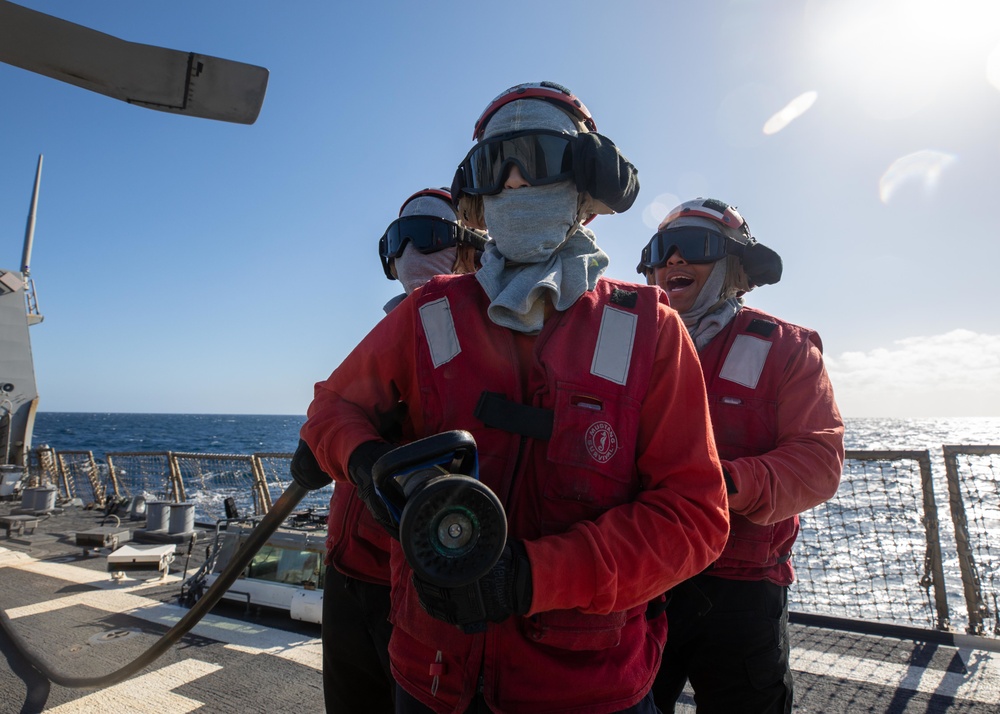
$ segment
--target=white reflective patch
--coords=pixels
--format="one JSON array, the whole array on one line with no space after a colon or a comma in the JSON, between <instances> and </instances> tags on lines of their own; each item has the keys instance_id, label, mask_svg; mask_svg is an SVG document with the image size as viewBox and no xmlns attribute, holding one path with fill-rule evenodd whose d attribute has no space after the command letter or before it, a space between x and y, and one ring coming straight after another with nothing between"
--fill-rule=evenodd
<instances>
[{"instance_id":1,"label":"white reflective patch","mask_svg":"<svg viewBox=\"0 0 1000 714\"><path fill-rule=\"evenodd\" d=\"M636 331L637 315L605 305L590 373L618 384L625 384L627 380Z\"/></svg>"},{"instance_id":2,"label":"white reflective patch","mask_svg":"<svg viewBox=\"0 0 1000 714\"><path fill-rule=\"evenodd\" d=\"M746 334L740 334L735 340L727 356L719 377L753 389L756 387L772 343Z\"/></svg>"},{"instance_id":3,"label":"white reflective patch","mask_svg":"<svg viewBox=\"0 0 1000 714\"><path fill-rule=\"evenodd\" d=\"M422 305L419 309L421 320L428 344L433 365L436 368L448 362L461 352L448 300L447 298L442 298L435 301Z\"/></svg>"}]
</instances>

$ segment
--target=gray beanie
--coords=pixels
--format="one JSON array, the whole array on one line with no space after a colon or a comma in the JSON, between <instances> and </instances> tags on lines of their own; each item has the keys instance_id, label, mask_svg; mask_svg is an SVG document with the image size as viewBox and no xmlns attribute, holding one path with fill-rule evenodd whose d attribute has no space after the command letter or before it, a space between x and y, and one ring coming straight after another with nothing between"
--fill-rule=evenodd
<instances>
[{"instance_id":1,"label":"gray beanie","mask_svg":"<svg viewBox=\"0 0 1000 714\"><path fill-rule=\"evenodd\" d=\"M485 128L483 136L484 140L499 135L528 130L549 130L567 133L574 136L578 134L578 125L569 115L549 102L536 99L519 99L504 105L491 117Z\"/></svg>"},{"instance_id":2,"label":"gray beanie","mask_svg":"<svg viewBox=\"0 0 1000 714\"><path fill-rule=\"evenodd\" d=\"M400 214L400 217L415 216L433 216L454 222L457 220L457 215L451 204L442 199L435 196L423 195L425 196L419 196L406 204Z\"/></svg>"}]
</instances>

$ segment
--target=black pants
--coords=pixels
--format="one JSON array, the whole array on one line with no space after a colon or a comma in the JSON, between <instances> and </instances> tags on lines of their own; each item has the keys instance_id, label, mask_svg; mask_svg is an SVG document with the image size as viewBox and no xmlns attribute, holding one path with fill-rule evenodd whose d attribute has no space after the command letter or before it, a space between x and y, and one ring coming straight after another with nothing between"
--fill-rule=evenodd
<instances>
[{"instance_id":1,"label":"black pants","mask_svg":"<svg viewBox=\"0 0 1000 714\"><path fill-rule=\"evenodd\" d=\"M698 714L763 713L789 713L792 707L793 685L789 659L787 588L765 581L736 581L702 574L675 587L667 611L669 630L662 665L652 688L656 703L663 712L671 714L687 679L691 682Z\"/></svg>"},{"instance_id":2,"label":"black pants","mask_svg":"<svg viewBox=\"0 0 1000 714\"><path fill-rule=\"evenodd\" d=\"M396 699L397 703L396 714L433 714L433 710L427 707L419 701L411 696L397 685ZM647 696L635 705L615 714L661 714L654 704L651 691ZM486 714L491 711L483 699L481 695L477 695L463 714Z\"/></svg>"},{"instance_id":3,"label":"black pants","mask_svg":"<svg viewBox=\"0 0 1000 714\"><path fill-rule=\"evenodd\" d=\"M326 711L332 714L355 712L391 714L394 710L395 685L389 670L388 645L392 628L388 620L390 604L390 587L368 583L344 575L331 565L326 570L324 589L322 635L324 696Z\"/></svg>"}]
</instances>

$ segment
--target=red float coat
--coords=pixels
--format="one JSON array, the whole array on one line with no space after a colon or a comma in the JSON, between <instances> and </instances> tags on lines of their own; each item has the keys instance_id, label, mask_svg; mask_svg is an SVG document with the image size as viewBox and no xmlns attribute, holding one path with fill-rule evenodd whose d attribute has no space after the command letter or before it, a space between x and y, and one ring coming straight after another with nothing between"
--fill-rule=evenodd
<instances>
[{"instance_id":1,"label":"red float coat","mask_svg":"<svg viewBox=\"0 0 1000 714\"><path fill-rule=\"evenodd\" d=\"M331 497L327 525L326 552L325 562L350 577L381 585L390 586L390 536L374 519L358 495L355 486L349 482L340 482L335 487ZM398 408L380 416L379 431L387 441L396 443L410 440L400 433L403 412ZM399 295L394 301L398 304L405 295Z\"/></svg>"},{"instance_id":2,"label":"red float coat","mask_svg":"<svg viewBox=\"0 0 1000 714\"><path fill-rule=\"evenodd\" d=\"M707 574L738 580L766 580L787 586L795 579L790 553L799 530L799 514L833 497L840 483L844 456L844 427L822 359L822 343L816 332L780 320L758 310L745 307L700 351L718 452L736 490L729 493L731 529L725 550Z\"/></svg>"},{"instance_id":3,"label":"red float coat","mask_svg":"<svg viewBox=\"0 0 1000 714\"><path fill-rule=\"evenodd\" d=\"M689 335L659 289L602 279L564 312L553 312L538 335L525 335L495 325L486 318L489 299L473 275L436 277L385 317L325 382L318 383L301 434L326 472L343 484L350 455L360 443L378 438L375 420L400 400L408 405L407 428L414 439L452 429L468 429L477 440L481 480L497 493L507 512L509 537L523 542L532 568L534 593L528 615L489 625L484 633L470 634L428 616L420 606L399 544L392 544L392 638L390 650L394 677L406 691L438 712L462 712L479 690L494 711L605 713L627 708L647 694L658 667L666 632L665 618L645 620L646 603L711 564L721 552L728 530L726 493L712 435L701 373ZM515 402L554 411L552 439L538 440L486 426L473 415L483 391L496 392Z\"/></svg>"},{"instance_id":4,"label":"red float coat","mask_svg":"<svg viewBox=\"0 0 1000 714\"><path fill-rule=\"evenodd\" d=\"M376 584L389 585L389 551L391 539L384 529L376 523L362 501L356 494L356 488L350 482L338 482L331 497L328 519L328 534L326 540L326 563L333 566L346 575Z\"/></svg>"}]
</instances>

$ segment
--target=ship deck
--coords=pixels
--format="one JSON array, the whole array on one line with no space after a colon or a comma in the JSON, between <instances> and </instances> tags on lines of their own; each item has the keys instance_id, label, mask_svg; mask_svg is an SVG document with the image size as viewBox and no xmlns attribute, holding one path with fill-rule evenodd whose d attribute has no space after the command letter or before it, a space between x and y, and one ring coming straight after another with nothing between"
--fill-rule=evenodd
<instances>
[{"instance_id":1,"label":"ship deck","mask_svg":"<svg viewBox=\"0 0 1000 714\"><path fill-rule=\"evenodd\" d=\"M87 712L264 712L304 714L323 711L320 626L290 619L286 614L223 601L166 653L130 679L99 689L77 689L50 683L22 660L11 639L0 631L0 712ZM168 574L130 573L116 581L107 570L107 550L77 546L76 533L98 528L104 516L102 512L70 507L41 520L33 532L0 534L0 604L21 638L54 670L68 677L103 677L139 657L187 611L177 603L181 582L203 562L208 541L202 537L191 549L179 545ZM793 617L791 631L796 712L977 712L1000 712L1000 653L997 641L897 628L860 627L858 632L824 626L803 616ZM693 701L688 690L677 711L694 712ZM16 504L0 502L0 517L10 514Z\"/></svg>"}]
</instances>

